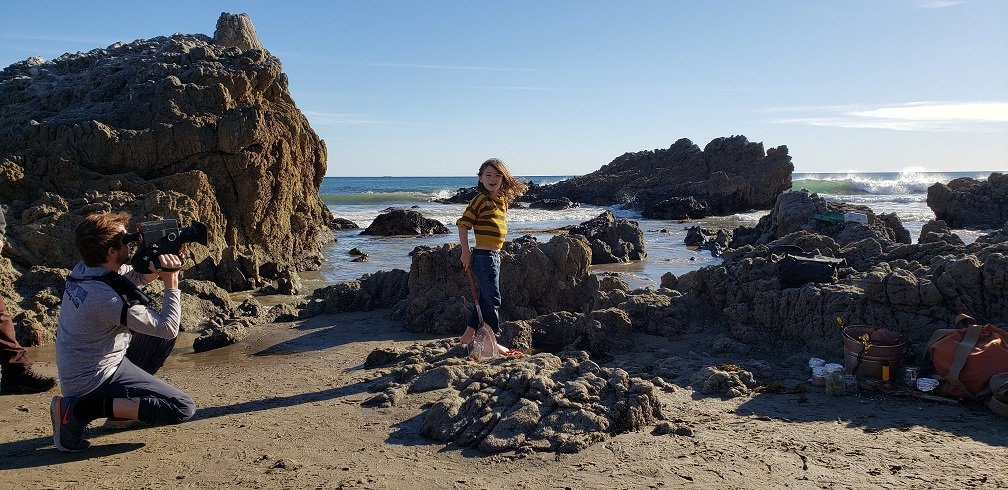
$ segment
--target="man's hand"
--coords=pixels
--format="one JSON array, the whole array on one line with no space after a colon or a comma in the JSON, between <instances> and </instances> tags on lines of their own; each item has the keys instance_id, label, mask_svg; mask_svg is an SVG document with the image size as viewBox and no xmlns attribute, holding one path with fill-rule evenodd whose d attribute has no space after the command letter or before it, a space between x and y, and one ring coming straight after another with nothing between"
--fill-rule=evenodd
<instances>
[{"instance_id":1,"label":"man's hand","mask_svg":"<svg viewBox=\"0 0 1008 490\"><path fill-rule=\"evenodd\" d=\"M179 270L183 264L182 260L179 256L172 254L161 254L159 257L160 267L156 267L153 263L149 263L149 268L154 271L161 279L165 285L165 288L177 288L179 280Z\"/></svg>"},{"instance_id":2,"label":"man's hand","mask_svg":"<svg viewBox=\"0 0 1008 490\"><path fill-rule=\"evenodd\" d=\"M471 252L469 248L463 247L461 251L461 259L462 265L464 270L468 271L470 266L471 260Z\"/></svg>"}]
</instances>

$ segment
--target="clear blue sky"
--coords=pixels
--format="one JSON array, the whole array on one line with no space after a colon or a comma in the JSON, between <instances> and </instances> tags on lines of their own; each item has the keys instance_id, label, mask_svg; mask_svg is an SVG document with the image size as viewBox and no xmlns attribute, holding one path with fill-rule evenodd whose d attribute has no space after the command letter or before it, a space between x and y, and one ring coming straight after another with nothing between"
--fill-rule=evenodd
<instances>
[{"instance_id":1,"label":"clear blue sky","mask_svg":"<svg viewBox=\"0 0 1008 490\"><path fill-rule=\"evenodd\" d=\"M742 134L769 147L787 144L798 172L929 170L1008 170L1008 0L742 1L484 1L480 0L279 2L189 1L161 2L5 2L0 20L0 67L37 55L50 60L63 54L179 32L212 34L221 11L249 14L265 47L281 59L295 100L329 148L329 176L396 175L471 175L485 158L497 155L518 175L570 175L588 173L626 152L662 148L685 136L702 147L714 137Z\"/></svg>"}]
</instances>

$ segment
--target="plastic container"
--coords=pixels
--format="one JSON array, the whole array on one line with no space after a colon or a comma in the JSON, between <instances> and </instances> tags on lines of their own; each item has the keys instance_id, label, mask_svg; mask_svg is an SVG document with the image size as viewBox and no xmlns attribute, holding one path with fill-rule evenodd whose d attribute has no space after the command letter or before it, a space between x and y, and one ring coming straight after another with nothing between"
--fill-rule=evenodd
<instances>
[{"instance_id":1,"label":"plastic container","mask_svg":"<svg viewBox=\"0 0 1008 490\"><path fill-rule=\"evenodd\" d=\"M865 213L851 212L845 212L843 216L845 222L854 222L858 223L867 224L868 222L868 217Z\"/></svg>"},{"instance_id":2,"label":"plastic container","mask_svg":"<svg viewBox=\"0 0 1008 490\"><path fill-rule=\"evenodd\" d=\"M931 378L917 378L916 383L917 389L923 392L929 392L934 390L938 386L939 382L937 379Z\"/></svg>"},{"instance_id":3,"label":"plastic container","mask_svg":"<svg viewBox=\"0 0 1008 490\"><path fill-rule=\"evenodd\" d=\"M840 377L844 383L845 393L853 393L857 391L857 384L856 380L854 376L849 374L845 374Z\"/></svg>"},{"instance_id":4,"label":"plastic container","mask_svg":"<svg viewBox=\"0 0 1008 490\"><path fill-rule=\"evenodd\" d=\"M847 392L845 383L843 379L842 371L833 371L828 374L825 380L825 386L827 393L828 393L834 396L844 396Z\"/></svg>"},{"instance_id":5,"label":"plastic container","mask_svg":"<svg viewBox=\"0 0 1008 490\"><path fill-rule=\"evenodd\" d=\"M826 381L828 374L826 370L823 366L817 366L812 368L812 373L811 384L814 386L823 387L826 385Z\"/></svg>"},{"instance_id":6,"label":"plastic container","mask_svg":"<svg viewBox=\"0 0 1008 490\"><path fill-rule=\"evenodd\" d=\"M916 366L905 366L902 371L903 375L902 376L903 383L908 387L912 388L916 387L916 383L919 375L919 368Z\"/></svg>"}]
</instances>

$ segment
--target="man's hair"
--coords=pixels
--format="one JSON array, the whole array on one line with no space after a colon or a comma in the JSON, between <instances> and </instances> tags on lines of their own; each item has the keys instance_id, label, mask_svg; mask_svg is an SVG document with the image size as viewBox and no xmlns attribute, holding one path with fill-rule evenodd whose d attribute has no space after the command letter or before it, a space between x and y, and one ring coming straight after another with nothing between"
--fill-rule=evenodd
<instances>
[{"instance_id":1,"label":"man's hair","mask_svg":"<svg viewBox=\"0 0 1008 490\"><path fill-rule=\"evenodd\" d=\"M77 247L85 264L94 267L106 262L108 249L119 246L124 235L122 231L118 229L120 225L125 228L132 216L125 212L102 212L88 215L75 229L75 239Z\"/></svg>"}]
</instances>

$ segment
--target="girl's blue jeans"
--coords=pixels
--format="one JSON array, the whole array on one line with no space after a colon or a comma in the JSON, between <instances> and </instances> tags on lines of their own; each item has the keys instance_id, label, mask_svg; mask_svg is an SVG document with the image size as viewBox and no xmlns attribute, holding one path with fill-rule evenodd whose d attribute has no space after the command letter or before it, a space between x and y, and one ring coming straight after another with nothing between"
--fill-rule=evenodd
<instances>
[{"instance_id":1,"label":"girl's blue jeans","mask_svg":"<svg viewBox=\"0 0 1008 490\"><path fill-rule=\"evenodd\" d=\"M500 253L494 250L474 249L472 255L471 269L478 289L480 308L484 322L488 324L496 334L500 335L499 322L499 311L502 301L499 284L500 266ZM468 325L473 328L479 328L479 321L475 307L469 317Z\"/></svg>"}]
</instances>

